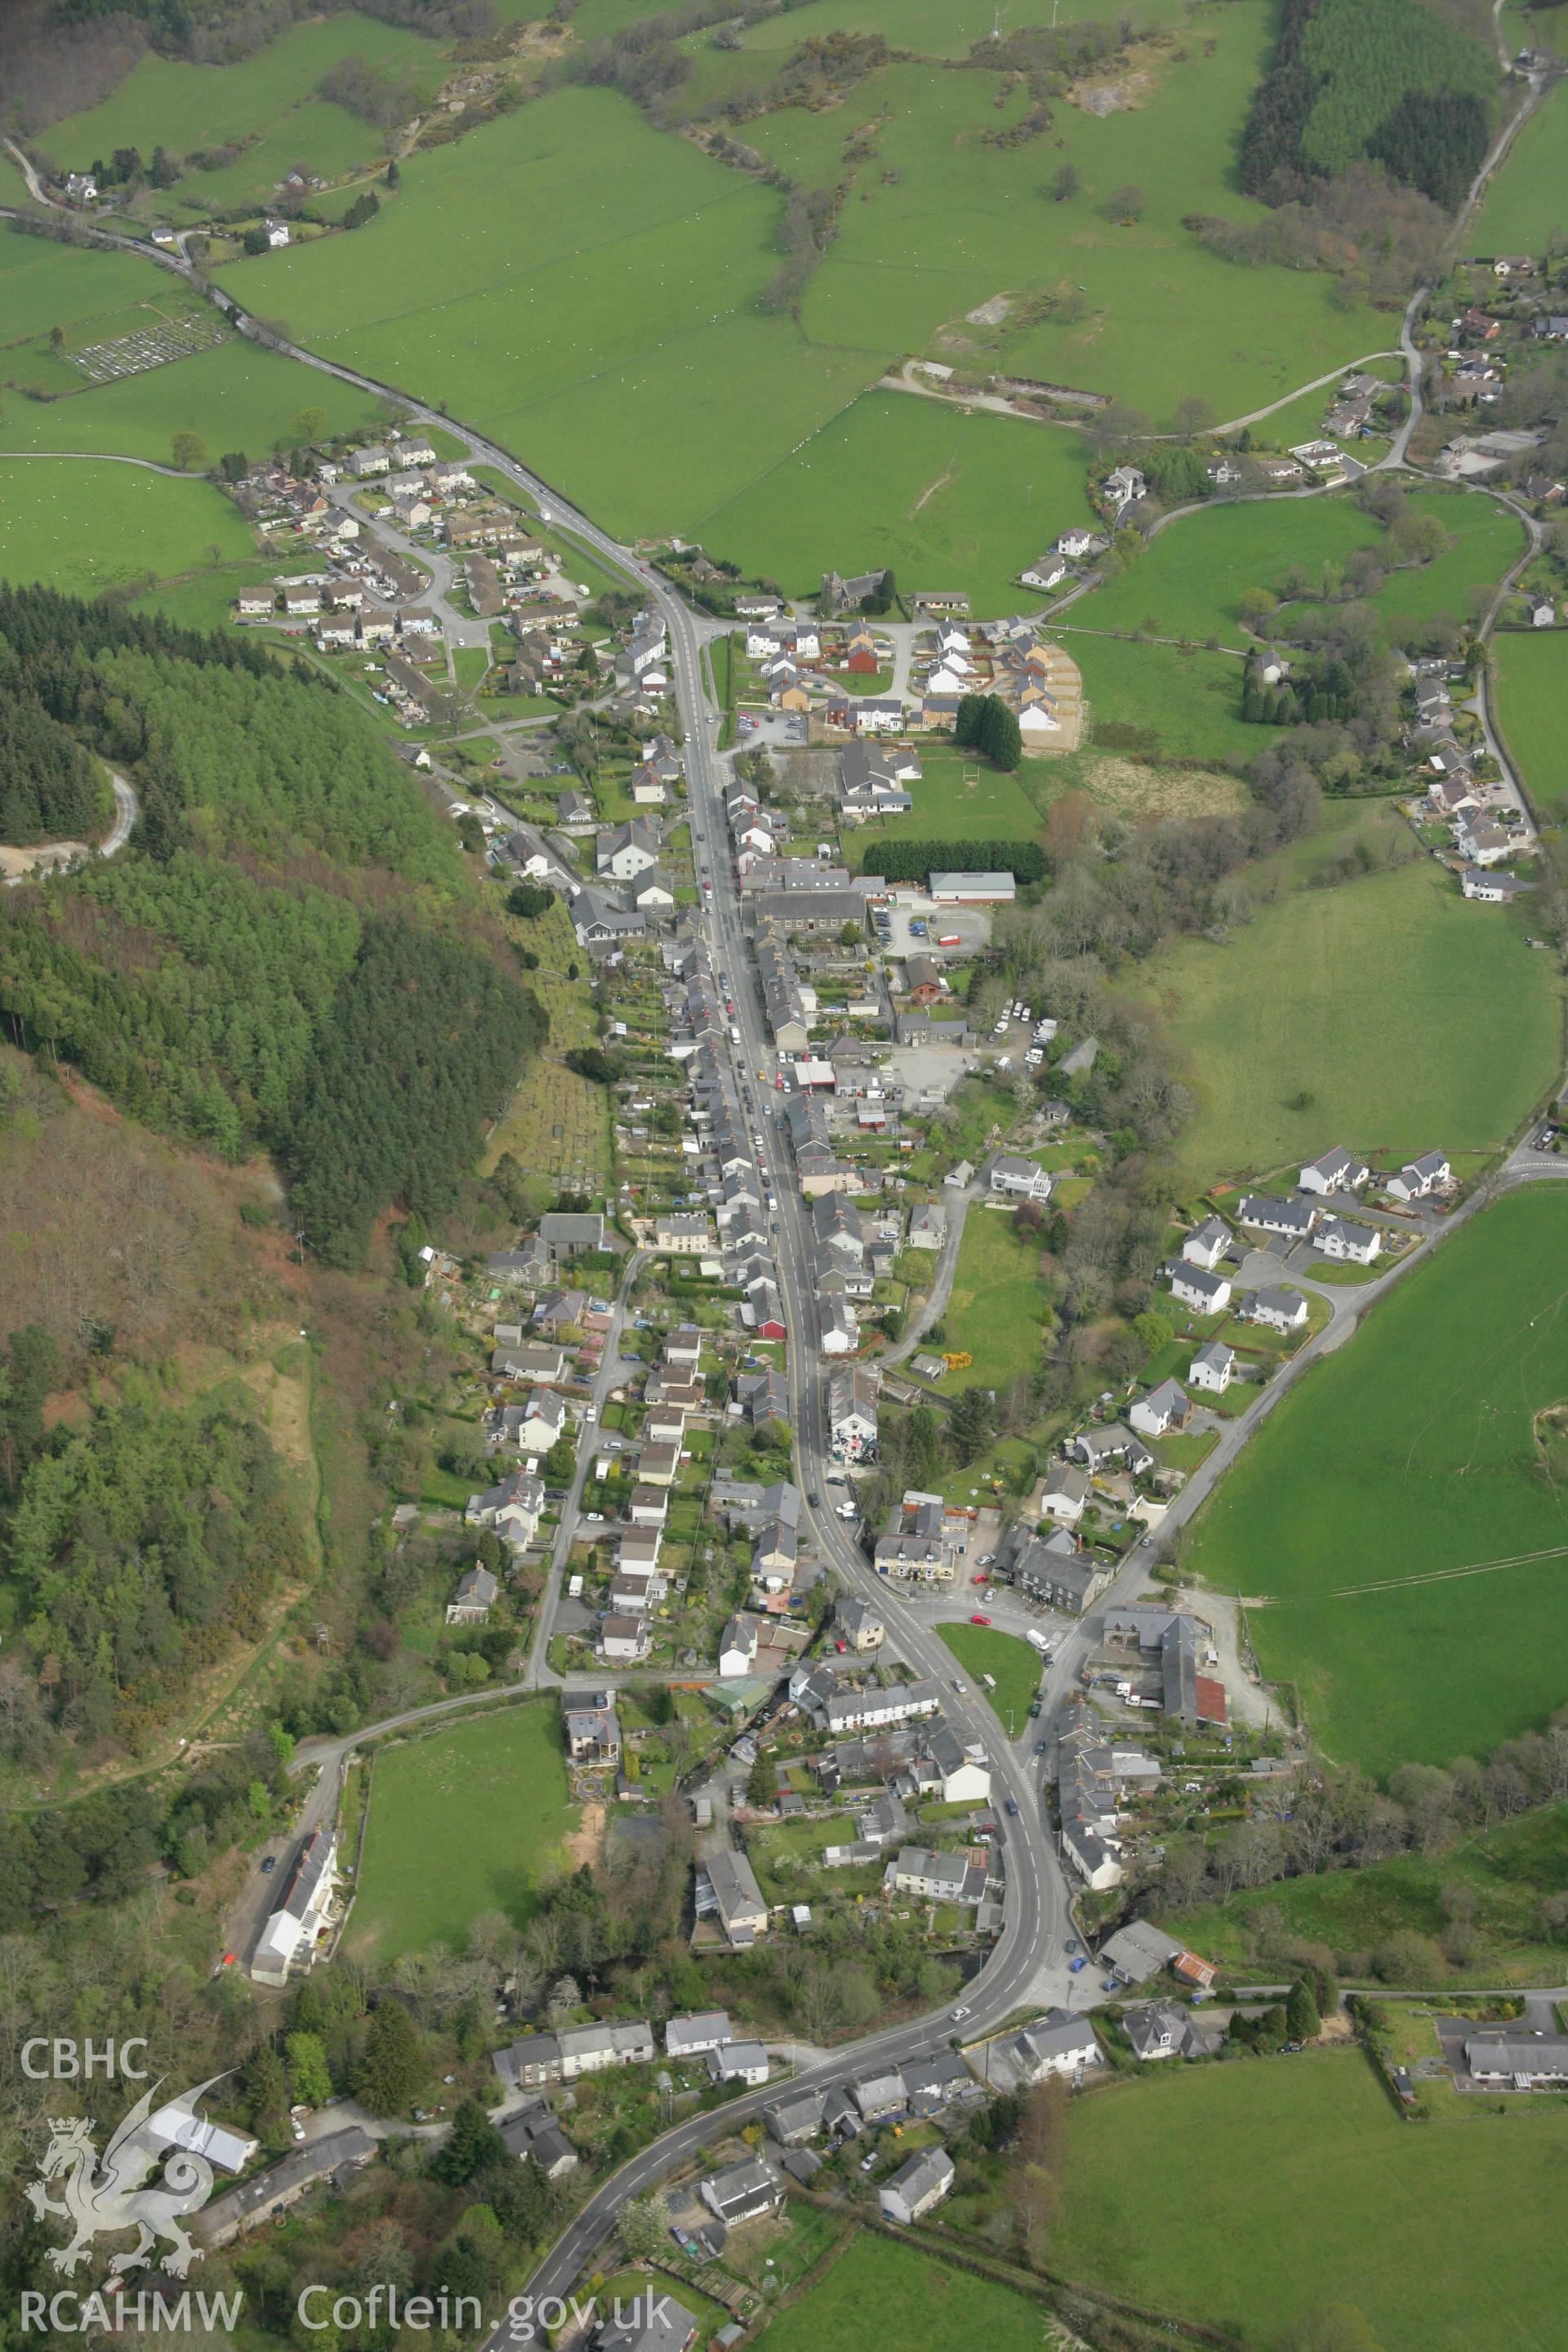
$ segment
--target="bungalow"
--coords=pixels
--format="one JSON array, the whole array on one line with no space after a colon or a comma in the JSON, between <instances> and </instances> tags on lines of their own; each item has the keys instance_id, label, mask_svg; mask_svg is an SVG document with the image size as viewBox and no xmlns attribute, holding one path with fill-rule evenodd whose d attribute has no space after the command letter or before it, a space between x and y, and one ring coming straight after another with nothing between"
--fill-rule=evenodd
<instances>
[{"instance_id":1,"label":"bungalow","mask_svg":"<svg viewBox=\"0 0 1568 2352\"><path fill-rule=\"evenodd\" d=\"M1043 1202L1049 1199L1052 1188L1052 1178L1032 1161L1019 1155L1001 1153L994 1156L988 1166L988 1188L993 1193Z\"/></svg>"},{"instance_id":2,"label":"bungalow","mask_svg":"<svg viewBox=\"0 0 1568 2352\"><path fill-rule=\"evenodd\" d=\"M1122 2023L1136 2058L1144 2063L1173 2057L1199 2057L1210 2054L1215 2044L1198 2030L1189 2012L1173 2002L1162 2001L1127 2011Z\"/></svg>"},{"instance_id":3,"label":"bungalow","mask_svg":"<svg viewBox=\"0 0 1568 2352\"><path fill-rule=\"evenodd\" d=\"M1466 2039L1465 2054L1472 2079L1491 2084L1506 2084L1516 2089L1528 2089L1539 2084L1560 2085L1568 2082L1568 2036L1527 2032L1521 2033L1488 2032Z\"/></svg>"},{"instance_id":4,"label":"bungalow","mask_svg":"<svg viewBox=\"0 0 1568 2352\"><path fill-rule=\"evenodd\" d=\"M1134 1429L1151 1438L1160 1437L1172 1428L1179 1430L1184 1427L1192 1410L1190 1402L1174 1380L1166 1380L1132 1405L1129 1413L1129 1421Z\"/></svg>"},{"instance_id":5,"label":"bungalow","mask_svg":"<svg viewBox=\"0 0 1568 2352\"><path fill-rule=\"evenodd\" d=\"M1304 1239L1312 1233L1320 1213L1310 1202L1264 1195L1243 1196L1237 1207L1237 1214L1242 1223L1296 1240Z\"/></svg>"},{"instance_id":6,"label":"bungalow","mask_svg":"<svg viewBox=\"0 0 1568 2352\"><path fill-rule=\"evenodd\" d=\"M1222 1342L1215 1340L1207 1343L1195 1351L1189 1367L1188 1378L1193 1386L1213 1393L1225 1393L1234 1375L1236 1359L1234 1351Z\"/></svg>"},{"instance_id":7,"label":"bungalow","mask_svg":"<svg viewBox=\"0 0 1568 2352\"><path fill-rule=\"evenodd\" d=\"M1181 1256L1192 1264L1212 1272L1228 1252L1232 1240L1230 1229L1221 1217L1213 1215L1186 1235L1181 1245Z\"/></svg>"},{"instance_id":8,"label":"bungalow","mask_svg":"<svg viewBox=\"0 0 1568 2352\"><path fill-rule=\"evenodd\" d=\"M762 2159L752 2157L701 2181L700 2192L704 2203L727 2227L741 2224L752 2219L777 2211L784 2200L783 2187L777 2177Z\"/></svg>"},{"instance_id":9,"label":"bungalow","mask_svg":"<svg viewBox=\"0 0 1568 2352\"><path fill-rule=\"evenodd\" d=\"M1369 1265L1381 1255L1384 1236L1375 1229L1338 1218L1328 1218L1323 1221L1314 1237L1314 1247L1324 1255L1336 1260Z\"/></svg>"},{"instance_id":10,"label":"bungalow","mask_svg":"<svg viewBox=\"0 0 1568 2352\"><path fill-rule=\"evenodd\" d=\"M1154 1458L1142 1439L1122 1423L1090 1425L1065 1441L1064 1452L1089 1469L1092 1475L1100 1472L1106 1465L1124 1460L1135 1476L1154 1466Z\"/></svg>"},{"instance_id":11,"label":"bungalow","mask_svg":"<svg viewBox=\"0 0 1568 2352\"><path fill-rule=\"evenodd\" d=\"M1255 1293L1244 1294L1237 1311L1243 1319L1257 1322L1283 1333L1292 1333L1304 1328L1308 1320L1308 1302L1300 1294L1279 1287L1267 1287Z\"/></svg>"},{"instance_id":12,"label":"bungalow","mask_svg":"<svg viewBox=\"0 0 1568 2352\"><path fill-rule=\"evenodd\" d=\"M499 1591L498 1579L489 1570L477 1564L461 1576L453 1599L447 1606L444 1619L448 1625L485 1624Z\"/></svg>"},{"instance_id":13,"label":"bungalow","mask_svg":"<svg viewBox=\"0 0 1568 2352\"><path fill-rule=\"evenodd\" d=\"M1233 1287L1227 1278L1182 1258L1168 1263L1164 1269L1170 1280L1173 1297L1202 1314L1220 1313L1229 1306Z\"/></svg>"},{"instance_id":14,"label":"bungalow","mask_svg":"<svg viewBox=\"0 0 1568 2352\"><path fill-rule=\"evenodd\" d=\"M1341 1147L1335 1147L1300 1170L1300 1190L1323 1195L1341 1189L1352 1190L1367 1183L1371 1173L1369 1167Z\"/></svg>"},{"instance_id":15,"label":"bungalow","mask_svg":"<svg viewBox=\"0 0 1568 2352\"><path fill-rule=\"evenodd\" d=\"M707 2052L706 2064L710 2082L715 2085L736 2080L748 2087L759 2087L769 2080L770 2063L766 2048L756 2040L732 2040Z\"/></svg>"},{"instance_id":16,"label":"bungalow","mask_svg":"<svg viewBox=\"0 0 1568 2352\"><path fill-rule=\"evenodd\" d=\"M1462 894L1466 898L1484 903L1509 903L1522 887L1515 877L1508 874L1489 872L1479 866L1472 865L1464 868L1460 876Z\"/></svg>"},{"instance_id":17,"label":"bungalow","mask_svg":"<svg viewBox=\"0 0 1568 2352\"><path fill-rule=\"evenodd\" d=\"M1068 574L1068 564L1062 553L1052 550L1036 560L1019 574L1021 583L1043 592L1053 588Z\"/></svg>"},{"instance_id":18,"label":"bungalow","mask_svg":"<svg viewBox=\"0 0 1568 2352\"><path fill-rule=\"evenodd\" d=\"M1447 1157L1439 1151L1431 1151L1406 1164L1385 1182L1384 1189L1391 1198L1404 1202L1426 1196L1435 1190L1446 1187L1451 1181L1451 1169Z\"/></svg>"},{"instance_id":19,"label":"bungalow","mask_svg":"<svg viewBox=\"0 0 1568 2352\"><path fill-rule=\"evenodd\" d=\"M577 2167L580 2158L568 2139L553 2121L549 2107L540 2100L522 2112L508 2117L499 2127L504 2146L522 2162L531 2158L549 2179L561 2179Z\"/></svg>"},{"instance_id":20,"label":"bungalow","mask_svg":"<svg viewBox=\"0 0 1568 2352\"><path fill-rule=\"evenodd\" d=\"M905 2225L915 2223L947 2196L953 2183L955 2169L952 2159L944 2148L939 2147L924 2149L909 2158L879 2190L879 2209L886 2219Z\"/></svg>"},{"instance_id":21,"label":"bungalow","mask_svg":"<svg viewBox=\"0 0 1568 2352\"><path fill-rule=\"evenodd\" d=\"M1531 255L1498 255L1492 264L1493 274L1500 278L1507 278L1532 276L1536 274L1536 262Z\"/></svg>"}]
</instances>

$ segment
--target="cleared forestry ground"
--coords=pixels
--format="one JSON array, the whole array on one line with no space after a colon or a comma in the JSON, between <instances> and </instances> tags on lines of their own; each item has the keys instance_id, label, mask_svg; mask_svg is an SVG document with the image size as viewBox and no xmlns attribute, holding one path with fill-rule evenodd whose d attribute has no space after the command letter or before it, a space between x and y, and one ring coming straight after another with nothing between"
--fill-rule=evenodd
<instances>
[{"instance_id":1,"label":"cleared forestry ground","mask_svg":"<svg viewBox=\"0 0 1568 2352\"><path fill-rule=\"evenodd\" d=\"M1536 1418L1568 1400L1568 1184L1538 1183L1510 1193L1477 1215L1376 1305L1350 1344L1318 1363L1266 1422L1195 1521L1188 1559L1207 1585L1258 1601L1248 1625L1265 1678L1298 1692L1312 1734L1330 1756L1384 1775L1405 1761L1445 1762L1459 1754L1483 1756L1501 1740L1544 1721L1568 1696L1568 1502L1550 1479Z\"/></svg>"}]
</instances>

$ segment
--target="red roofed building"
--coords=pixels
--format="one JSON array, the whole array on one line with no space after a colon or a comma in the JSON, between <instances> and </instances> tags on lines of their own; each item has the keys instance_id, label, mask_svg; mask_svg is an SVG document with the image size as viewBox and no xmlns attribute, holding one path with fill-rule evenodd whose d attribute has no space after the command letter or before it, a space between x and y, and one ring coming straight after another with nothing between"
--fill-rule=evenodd
<instances>
[{"instance_id":1,"label":"red roofed building","mask_svg":"<svg viewBox=\"0 0 1568 2352\"><path fill-rule=\"evenodd\" d=\"M1214 1677L1198 1675L1195 1678L1196 1715L1200 1723L1225 1725L1228 1719L1227 1699L1223 1684Z\"/></svg>"}]
</instances>

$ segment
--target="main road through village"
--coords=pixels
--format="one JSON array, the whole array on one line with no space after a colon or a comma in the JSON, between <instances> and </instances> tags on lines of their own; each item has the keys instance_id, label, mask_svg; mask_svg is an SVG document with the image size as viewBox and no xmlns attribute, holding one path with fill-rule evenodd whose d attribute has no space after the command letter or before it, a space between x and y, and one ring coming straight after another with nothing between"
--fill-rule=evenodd
<instances>
[{"instance_id":1,"label":"main road through village","mask_svg":"<svg viewBox=\"0 0 1568 2352\"><path fill-rule=\"evenodd\" d=\"M950 2008L842 2045L798 2075L804 2087L903 2061L992 2031L1025 2004L1096 1998L1091 1971L1076 1979L1068 1973L1066 1940L1072 1928L1069 1894L1048 1822L1035 1740L1047 1748L1090 1645L1087 1630L1072 1626L1057 1643L1043 1683L1043 1715L1014 1740L966 1684L926 1611L900 1599L871 1570L842 1521L817 1499L828 1467L825 1391L802 1202L783 1181L775 1181L774 1247L791 1339L788 1356L805 1533L849 1591L874 1591L892 1645L913 1669L942 1683L944 1709L962 1737L984 1743L992 1765L1005 1885L1004 1925L997 1941L963 1990L962 2020ZM720 626L698 618L667 581L498 446L405 393L265 331L183 260L153 256L223 308L241 331L355 387L401 401L419 423L456 436L538 508L541 520L574 537L609 570L629 580L666 624L685 752L693 852L701 877L699 922L734 1003L741 1044L732 1049L736 1094L780 1177L783 1148L772 1117L775 1097L764 1074L773 1061L757 981L746 947L722 802L729 768L717 748L721 714L705 681L704 646ZM687 2160L713 2130L712 2116L701 2113L663 2133L597 2189L538 2267L527 2293L489 2336L483 2352L507 2352L538 2334L525 2310L546 2297L567 2296L614 2226L620 2207ZM1527 1140L1492 1179L1384 1279L1333 1297L1334 1315L1235 1423L1180 1496L1172 1519L1187 1517L1308 1364L1349 1337L1370 1304L1502 1184L1568 1175L1568 1163L1535 1153ZM302 1750L299 1769L318 1770L299 1826L311 1826L336 1804L346 1755L367 1738L473 1705L459 1698ZM545 1656L583 1488L582 1463L563 1514L528 1675L518 1691L553 1683ZM1151 1559L1145 1544L1131 1553L1106 1598L1124 1602L1143 1586ZM628 1281L623 1284L595 1393L598 1400L613 1381ZM770 2093L756 2090L725 2105L727 2126L754 2116ZM89 230L85 242L147 250L141 242Z\"/></svg>"}]
</instances>

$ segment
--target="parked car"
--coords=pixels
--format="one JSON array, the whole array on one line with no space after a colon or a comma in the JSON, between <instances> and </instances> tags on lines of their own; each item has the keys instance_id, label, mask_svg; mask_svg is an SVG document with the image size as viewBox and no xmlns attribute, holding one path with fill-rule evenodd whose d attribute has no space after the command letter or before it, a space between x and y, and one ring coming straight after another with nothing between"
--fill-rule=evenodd
<instances>
[{"instance_id":1,"label":"parked car","mask_svg":"<svg viewBox=\"0 0 1568 2352\"><path fill-rule=\"evenodd\" d=\"M971 1615L970 1622L973 1624L981 1626L989 1626L992 1622L990 1617L984 1613L976 1612Z\"/></svg>"},{"instance_id":2,"label":"parked car","mask_svg":"<svg viewBox=\"0 0 1568 2352\"><path fill-rule=\"evenodd\" d=\"M270 1875L275 1869L277 1859L276 1855L267 1855L262 1861L260 1866L260 1872L262 1875Z\"/></svg>"}]
</instances>

